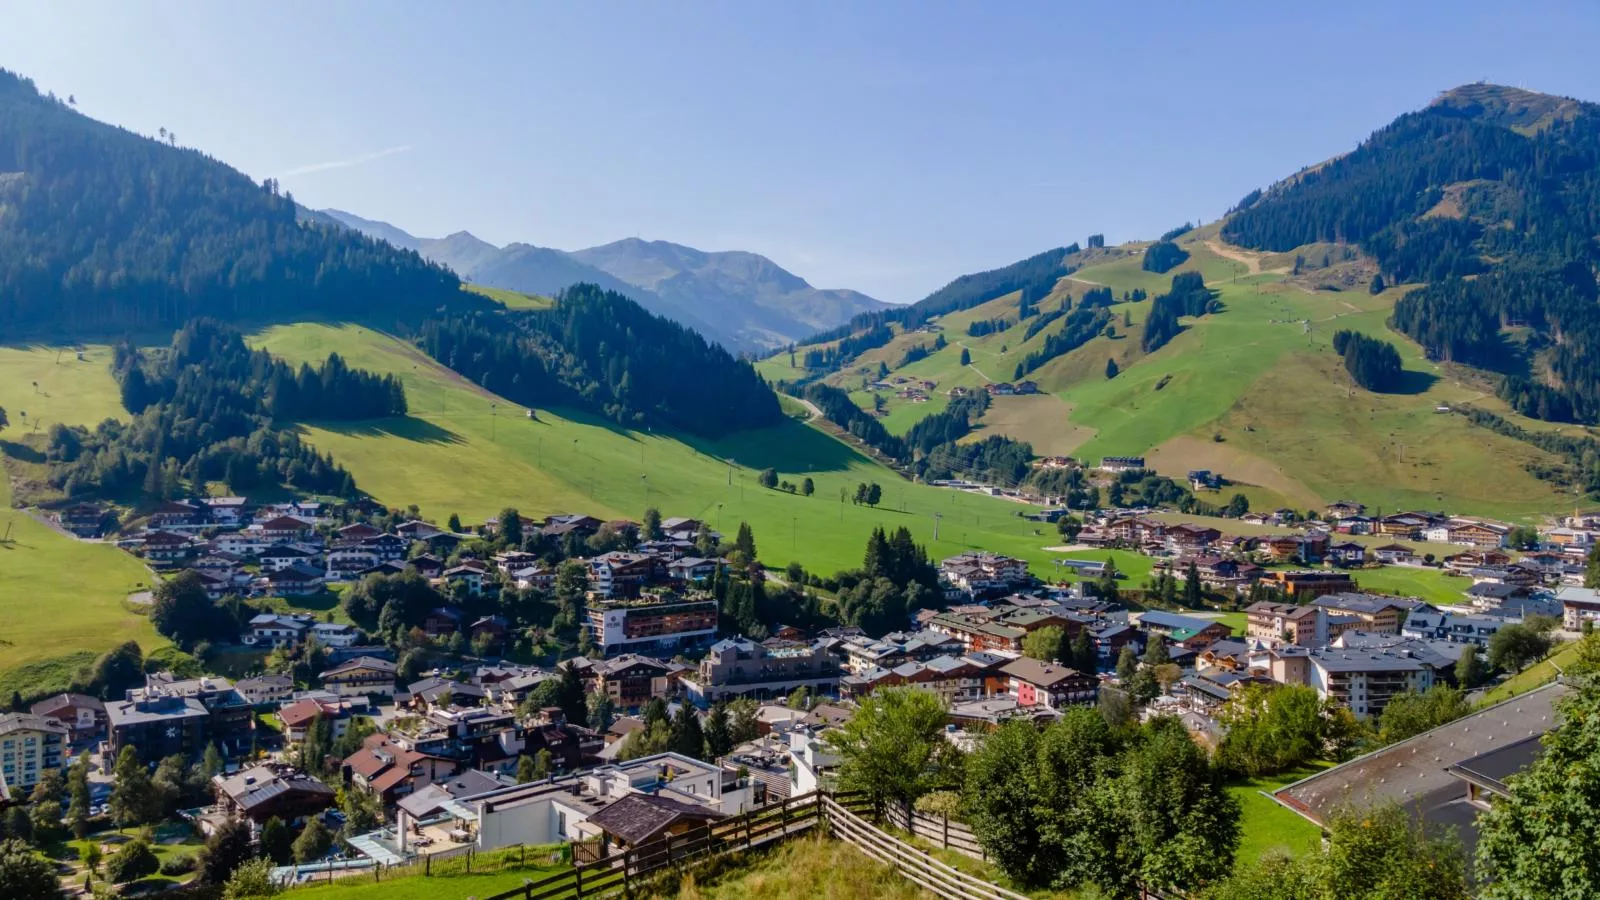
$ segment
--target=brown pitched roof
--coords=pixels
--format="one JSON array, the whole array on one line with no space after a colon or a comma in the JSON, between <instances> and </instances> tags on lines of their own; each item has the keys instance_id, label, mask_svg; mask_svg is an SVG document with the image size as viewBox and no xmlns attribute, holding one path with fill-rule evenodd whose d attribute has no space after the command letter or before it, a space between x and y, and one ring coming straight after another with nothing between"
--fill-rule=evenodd
<instances>
[{"instance_id":1,"label":"brown pitched roof","mask_svg":"<svg viewBox=\"0 0 1600 900\"><path fill-rule=\"evenodd\" d=\"M1077 670L1057 664L1047 664L1028 657L1021 657L1001 668L1003 673L1036 686L1049 687L1082 675Z\"/></svg>"},{"instance_id":2,"label":"brown pitched roof","mask_svg":"<svg viewBox=\"0 0 1600 900\"><path fill-rule=\"evenodd\" d=\"M658 836L673 824L685 820L704 822L724 818L723 814L708 808L649 794L632 793L626 795L592 815L588 821L600 827L607 833L618 837L632 845L640 845Z\"/></svg>"}]
</instances>

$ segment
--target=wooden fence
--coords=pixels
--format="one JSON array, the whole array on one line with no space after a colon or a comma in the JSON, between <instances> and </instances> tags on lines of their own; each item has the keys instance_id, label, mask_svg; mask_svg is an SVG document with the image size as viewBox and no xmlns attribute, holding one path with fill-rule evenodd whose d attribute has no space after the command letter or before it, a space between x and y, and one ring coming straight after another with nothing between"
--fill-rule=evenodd
<instances>
[{"instance_id":1,"label":"wooden fence","mask_svg":"<svg viewBox=\"0 0 1600 900\"><path fill-rule=\"evenodd\" d=\"M768 846L821 827L832 837L850 844L868 856L894 868L902 877L944 900L1030 900L1025 896L961 871L879 828L868 818L877 812L869 800L857 791L832 794L811 793L632 848L592 861L579 863L568 870L485 898L481 900L574 900L620 893L632 896L636 886L647 889L648 877L702 859ZM985 855L971 831L961 823L903 808L881 813L886 824L937 842L942 846L981 860ZM1148 889L1141 891L1141 897L1179 900L1179 896Z\"/></svg>"},{"instance_id":2,"label":"wooden fence","mask_svg":"<svg viewBox=\"0 0 1600 900\"><path fill-rule=\"evenodd\" d=\"M1025 896L960 871L934 858L927 852L898 839L876 827L855 812L824 797L822 803L829 828L833 836L852 844L867 855L893 867L906 879L932 893L948 900L1029 900Z\"/></svg>"},{"instance_id":3,"label":"wooden fence","mask_svg":"<svg viewBox=\"0 0 1600 900\"><path fill-rule=\"evenodd\" d=\"M947 816L938 816L917 812L910 804L889 806L884 809L882 817L883 824L931 842L942 848L951 850L976 859L987 861L987 856L980 841L967 825L958 821L953 821Z\"/></svg>"},{"instance_id":4,"label":"wooden fence","mask_svg":"<svg viewBox=\"0 0 1600 900\"><path fill-rule=\"evenodd\" d=\"M548 900L599 896L619 892L631 894L635 883L670 867L679 867L692 860L763 847L809 831L823 821L823 796L811 793L692 829L592 861L578 863L569 870L487 897L481 900ZM826 801L832 809L863 809L869 804L858 794L839 794Z\"/></svg>"}]
</instances>

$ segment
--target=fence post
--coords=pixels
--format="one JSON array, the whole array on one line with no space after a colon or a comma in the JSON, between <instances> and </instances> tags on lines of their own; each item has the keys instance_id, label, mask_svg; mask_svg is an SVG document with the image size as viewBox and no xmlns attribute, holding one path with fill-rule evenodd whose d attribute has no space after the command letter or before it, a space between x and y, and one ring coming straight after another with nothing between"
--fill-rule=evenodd
<instances>
[{"instance_id":1,"label":"fence post","mask_svg":"<svg viewBox=\"0 0 1600 900\"><path fill-rule=\"evenodd\" d=\"M780 805L780 815L782 827L782 832L787 836L788 810L789 798L786 798Z\"/></svg>"},{"instance_id":2,"label":"fence post","mask_svg":"<svg viewBox=\"0 0 1600 900\"><path fill-rule=\"evenodd\" d=\"M466 856L466 870L468 874L471 874L472 870L473 851L469 846Z\"/></svg>"},{"instance_id":3,"label":"fence post","mask_svg":"<svg viewBox=\"0 0 1600 900\"><path fill-rule=\"evenodd\" d=\"M575 892L575 897L582 898L582 871L581 864L573 868L575 884L574 888Z\"/></svg>"},{"instance_id":4,"label":"fence post","mask_svg":"<svg viewBox=\"0 0 1600 900\"><path fill-rule=\"evenodd\" d=\"M748 812L743 816L745 833L746 849L748 850L752 847L751 828L751 822L752 814Z\"/></svg>"},{"instance_id":5,"label":"fence post","mask_svg":"<svg viewBox=\"0 0 1600 900\"><path fill-rule=\"evenodd\" d=\"M424 855L425 863L425 877L431 877L431 855Z\"/></svg>"},{"instance_id":6,"label":"fence post","mask_svg":"<svg viewBox=\"0 0 1600 900\"><path fill-rule=\"evenodd\" d=\"M949 817L947 812L943 817L943 835L941 844L944 849L949 849Z\"/></svg>"},{"instance_id":7,"label":"fence post","mask_svg":"<svg viewBox=\"0 0 1600 900\"><path fill-rule=\"evenodd\" d=\"M665 855L667 857L663 866L672 864L675 862L672 855L672 834L669 832L664 835Z\"/></svg>"}]
</instances>

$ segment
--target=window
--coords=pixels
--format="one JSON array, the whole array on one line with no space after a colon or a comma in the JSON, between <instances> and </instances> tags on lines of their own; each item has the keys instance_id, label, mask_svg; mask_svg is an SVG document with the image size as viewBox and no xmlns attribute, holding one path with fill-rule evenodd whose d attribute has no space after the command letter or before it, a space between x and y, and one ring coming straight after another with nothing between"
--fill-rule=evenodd
<instances>
[{"instance_id":1,"label":"window","mask_svg":"<svg viewBox=\"0 0 1600 900\"><path fill-rule=\"evenodd\" d=\"M566 817L566 812L557 810L557 825L556 832L557 836L563 838L567 837Z\"/></svg>"}]
</instances>

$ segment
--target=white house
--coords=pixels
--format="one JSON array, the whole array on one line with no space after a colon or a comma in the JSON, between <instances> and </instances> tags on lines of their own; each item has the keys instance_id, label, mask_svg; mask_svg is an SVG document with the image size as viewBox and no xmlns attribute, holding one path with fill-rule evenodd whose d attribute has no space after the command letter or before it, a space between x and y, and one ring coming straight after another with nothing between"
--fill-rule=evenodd
<instances>
[{"instance_id":1,"label":"white house","mask_svg":"<svg viewBox=\"0 0 1600 900\"><path fill-rule=\"evenodd\" d=\"M241 643L253 647L289 647L300 643L315 621L312 616L304 614L264 614L253 616L241 638Z\"/></svg>"},{"instance_id":2,"label":"white house","mask_svg":"<svg viewBox=\"0 0 1600 900\"><path fill-rule=\"evenodd\" d=\"M322 646L336 648L346 648L356 644L360 636L360 631L350 624L325 622L313 625L310 630L311 634Z\"/></svg>"},{"instance_id":3,"label":"white house","mask_svg":"<svg viewBox=\"0 0 1600 900\"><path fill-rule=\"evenodd\" d=\"M639 793L708 809L722 815L735 815L753 807L756 793L751 780L738 778L734 770L669 752L618 764L606 765L569 776L486 791L439 804L451 818L472 823L476 849L482 851L509 846L549 844L595 836L598 830L582 826L587 819L623 797ZM427 822L430 811L424 804L405 803L399 806L394 834L400 843L395 848L402 856L412 852L407 843L419 824ZM373 836L364 834L354 842L357 846Z\"/></svg>"}]
</instances>

